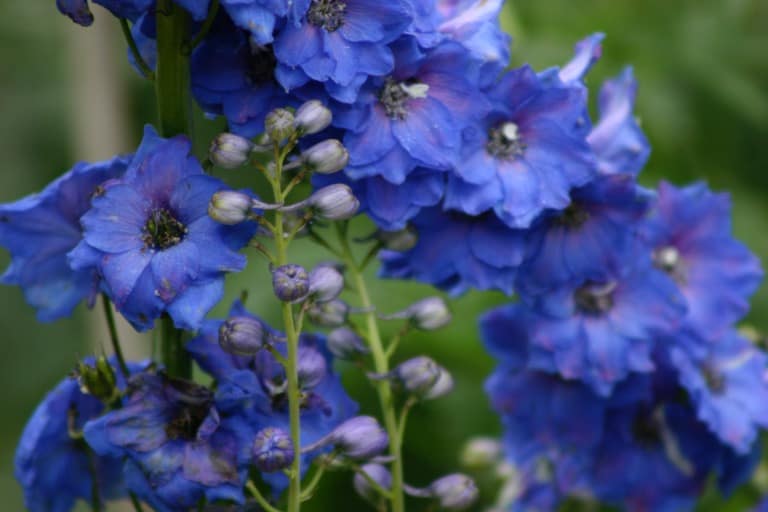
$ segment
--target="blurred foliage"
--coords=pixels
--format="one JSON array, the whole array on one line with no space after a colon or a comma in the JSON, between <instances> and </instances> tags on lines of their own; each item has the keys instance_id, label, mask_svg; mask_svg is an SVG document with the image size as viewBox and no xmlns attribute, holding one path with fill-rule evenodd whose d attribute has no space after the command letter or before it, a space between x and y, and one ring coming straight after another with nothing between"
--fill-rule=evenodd
<instances>
[{"instance_id":1,"label":"blurred foliage","mask_svg":"<svg viewBox=\"0 0 768 512\"><path fill-rule=\"evenodd\" d=\"M607 33L602 60L588 78L595 94L602 80L631 62L640 81L638 114L654 148L642 180L652 187L661 177L679 183L705 178L715 189L729 189L734 199L734 229L764 260L768 255L768 98L768 2L761 0L518 0L506 2L504 24L514 36L513 64L530 62L537 70L567 61L575 41L598 30ZM78 115L69 101L80 77L72 76L71 64L78 56L69 54L66 39L69 21L57 14L53 1L2 2L0 21L0 149L4 169L0 176L0 202L10 201L36 190L74 163L71 134L72 118ZM457 385L453 395L415 409L409 424L405 453L408 482L424 485L440 474L458 469L458 449L470 435L497 434L500 428L485 399L481 383L494 365L479 343L474 321L478 313L505 300L500 294L469 294L454 301L457 320L451 327L433 334L412 336L403 346L401 358L427 351L454 373ZM46 391L69 371L77 357L90 351L87 338L88 321L84 307L71 319L52 325L38 325L17 288L1 288L0 330L3 334L0 380L4 420L0 425L0 496L4 497L3 510L22 510L21 493L12 477L12 454L24 423ZM265 265L255 255L248 270L229 283L229 300L247 287L250 292L249 306L270 320L277 320L276 306L270 302ZM364 510L364 505L352 494L347 474L332 474L306 510ZM378 281L373 290L380 311L393 311L433 291L422 285ZM142 122L154 118L151 90L134 77L131 82L131 133L138 139ZM341 366L347 386L367 413L378 413L373 390L354 368ZM743 510L756 498L757 490L749 488L728 500L709 495L700 510ZM757 295L748 321L763 331L768 330L768 290L764 285ZM295 246L299 263L310 263L328 257L310 245ZM492 485L482 501L486 506L494 499ZM212 134L215 127L203 125L201 132ZM1 254L0 265L8 263L7 254ZM423 508L414 501L414 511Z\"/></svg>"}]
</instances>

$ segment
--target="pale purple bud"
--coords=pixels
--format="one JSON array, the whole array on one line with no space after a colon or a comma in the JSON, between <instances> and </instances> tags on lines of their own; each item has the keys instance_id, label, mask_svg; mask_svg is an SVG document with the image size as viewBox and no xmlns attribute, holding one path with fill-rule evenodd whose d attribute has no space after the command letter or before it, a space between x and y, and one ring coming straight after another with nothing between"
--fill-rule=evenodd
<instances>
[{"instance_id":1,"label":"pale purple bud","mask_svg":"<svg viewBox=\"0 0 768 512\"><path fill-rule=\"evenodd\" d=\"M353 217L358 211L360 204L349 186L342 184L335 184L320 189L313 193L307 201L309 205L314 209L317 215L328 220L344 220Z\"/></svg>"},{"instance_id":2,"label":"pale purple bud","mask_svg":"<svg viewBox=\"0 0 768 512\"><path fill-rule=\"evenodd\" d=\"M275 268L272 273L273 289L275 294L281 301L288 302L294 302L299 301L305 298L309 292L309 275L306 270L302 266L294 264L288 264Z\"/></svg>"},{"instance_id":3,"label":"pale purple bud","mask_svg":"<svg viewBox=\"0 0 768 512\"><path fill-rule=\"evenodd\" d=\"M265 131L271 140L277 142L282 141L294 133L294 116L292 112L283 108L278 108L268 113L265 119Z\"/></svg>"},{"instance_id":4,"label":"pale purple bud","mask_svg":"<svg viewBox=\"0 0 768 512\"><path fill-rule=\"evenodd\" d=\"M313 303L308 309L306 314L310 321L316 325L322 327L338 327L344 325L347 321L350 308L346 303L338 299L334 299L330 301L319 303Z\"/></svg>"},{"instance_id":5,"label":"pale purple bud","mask_svg":"<svg viewBox=\"0 0 768 512\"><path fill-rule=\"evenodd\" d=\"M325 376L327 371L327 363L325 357L317 350L311 347L304 346L299 348L297 366L299 383L301 388L305 390L313 388L319 384Z\"/></svg>"},{"instance_id":6,"label":"pale purple bud","mask_svg":"<svg viewBox=\"0 0 768 512\"><path fill-rule=\"evenodd\" d=\"M415 328L426 331L435 330L445 326L451 321L451 313L447 305L443 299L439 297L428 297L417 302L408 307L406 311L406 316Z\"/></svg>"},{"instance_id":7,"label":"pale purple bud","mask_svg":"<svg viewBox=\"0 0 768 512\"><path fill-rule=\"evenodd\" d=\"M260 320L247 316L235 316L226 320L219 328L218 339L220 345L224 351L232 354L248 356L256 354L259 350L263 348L267 342L267 336L266 329Z\"/></svg>"},{"instance_id":8,"label":"pale purple bud","mask_svg":"<svg viewBox=\"0 0 768 512\"><path fill-rule=\"evenodd\" d=\"M412 249L416 244L418 240L418 234L412 227L408 226L406 228L396 231L379 231L375 236L383 245L385 249L402 252Z\"/></svg>"},{"instance_id":9,"label":"pale purple bud","mask_svg":"<svg viewBox=\"0 0 768 512\"><path fill-rule=\"evenodd\" d=\"M291 466L295 456L292 441L288 433L279 428L267 427L258 432L253 443L252 449L254 466L261 472L269 473L285 469Z\"/></svg>"},{"instance_id":10,"label":"pale purple bud","mask_svg":"<svg viewBox=\"0 0 768 512\"><path fill-rule=\"evenodd\" d=\"M338 450L348 458L358 460L363 460L373 457L387 448L389 441L386 431L381 427L376 419L370 416L357 416L346 421L334 429L328 437L328 441Z\"/></svg>"},{"instance_id":11,"label":"pale purple bud","mask_svg":"<svg viewBox=\"0 0 768 512\"><path fill-rule=\"evenodd\" d=\"M301 105L295 113L295 128L303 135L309 135L317 133L329 126L332 120L332 114L330 110L318 100L310 100Z\"/></svg>"},{"instance_id":12,"label":"pale purple bud","mask_svg":"<svg viewBox=\"0 0 768 512\"><path fill-rule=\"evenodd\" d=\"M329 139L320 142L310 147L302 153L301 158L305 165L312 171L319 174L329 174L337 172L343 169L349 163L349 153L339 140L333 139Z\"/></svg>"},{"instance_id":13,"label":"pale purple bud","mask_svg":"<svg viewBox=\"0 0 768 512\"><path fill-rule=\"evenodd\" d=\"M230 190L222 190L214 194L209 202L208 211L209 216L217 222L227 225L233 225L241 223L249 218L253 205L253 199L246 193Z\"/></svg>"},{"instance_id":14,"label":"pale purple bud","mask_svg":"<svg viewBox=\"0 0 768 512\"><path fill-rule=\"evenodd\" d=\"M254 148L254 144L249 140L243 137L230 133L221 133L212 140L209 150L209 159L216 165L222 168L229 169L234 169L243 165L249 160L251 152Z\"/></svg>"},{"instance_id":15,"label":"pale purple bud","mask_svg":"<svg viewBox=\"0 0 768 512\"><path fill-rule=\"evenodd\" d=\"M475 502L478 497L479 492L473 479L463 474L456 473L442 477L430 484L429 489L431 495L439 501L441 507L447 510L462 510L467 508Z\"/></svg>"},{"instance_id":16,"label":"pale purple bud","mask_svg":"<svg viewBox=\"0 0 768 512\"><path fill-rule=\"evenodd\" d=\"M454 381L450 373L444 368L440 366L439 369L439 375L436 381L431 388L424 394L423 399L429 400L441 397L452 391L454 385Z\"/></svg>"},{"instance_id":17,"label":"pale purple bud","mask_svg":"<svg viewBox=\"0 0 768 512\"><path fill-rule=\"evenodd\" d=\"M332 266L326 265L319 265L310 272L309 276L310 284L309 293L313 300L317 302L327 302L338 297L344 288L344 278L342 274Z\"/></svg>"},{"instance_id":18,"label":"pale purple bud","mask_svg":"<svg viewBox=\"0 0 768 512\"><path fill-rule=\"evenodd\" d=\"M479 469L487 468L493 466L500 460L502 453L502 446L498 439L487 437L477 437L469 440L463 450L461 456L462 464L468 468Z\"/></svg>"},{"instance_id":19,"label":"pale purple bud","mask_svg":"<svg viewBox=\"0 0 768 512\"><path fill-rule=\"evenodd\" d=\"M419 356L408 360L398 365L392 372L396 385L404 391L419 397L424 397L431 391L440 378L441 372L441 367L432 359L426 356Z\"/></svg>"},{"instance_id":20,"label":"pale purple bud","mask_svg":"<svg viewBox=\"0 0 768 512\"><path fill-rule=\"evenodd\" d=\"M374 482L384 489L390 489L392 482L391 474L387 468L380 464L371 463L363 465L360 469ZM358 473L354 475L353 486L358 495L370 503L374 504L378 504L382 497L366 478L362 475Z\"/></svg>"},{"instance_id":21,"label":"pale purple bud","mask_svg":"<svg viewBox=\"0 0 768 512\"><path fill-rule=\"evenodd\" d=\"M341 327L330 332L327 337L327 347L336 358L343 359L354 359L364 354L368 353L368 349L361 338L351 329L347 327Z\"/></svg>"}]
</instances>

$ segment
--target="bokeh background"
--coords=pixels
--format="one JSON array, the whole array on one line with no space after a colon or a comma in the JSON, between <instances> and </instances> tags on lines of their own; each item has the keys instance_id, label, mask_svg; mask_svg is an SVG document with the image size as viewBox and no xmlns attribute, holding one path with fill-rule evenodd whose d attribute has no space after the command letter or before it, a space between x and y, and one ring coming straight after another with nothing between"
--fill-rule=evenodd
<instances>
[{"instance_id":1,"label":"bokeh background","mask_svg":"<svg viewBox=\"0 0 768 512\"><path fill-rule=\"evenodd\" d=\"M602 61L587 78L594 94L604 78L617 74L625 64L632 64L640 83L637 112L654 150L641 181L652 186L663 177L679 184L703 178L715 189L729 190L733 197L735 233L765 260L768 252L768 1L757 0L513 0L505 5L504 25L514 37L513 64L528 62L538 69L566 62L576 41L592 31L606 32ZM142 81L128 68L117 22L96 7L97 24L85 31L58 14L53 1L0 1L0 203L37 191L79 159L98 159L135 149L144 122L155 118L151 87ZM24 510L19 489L13 477L13 452L26 420L44 394L70 370L77 358L107 346L102 316L82 308L70 319L47 325L38 324L18 289L0 287L0 510ZM450 327L432 334L413 336L403 346L401 358L427 351L453 372L457 384L453 395L419 407L412 413L406 445L407 480L414 485L425 484L438 475L460 468L458 453L464 441L474 434L496 435L500 428L484 396L482 382L494 365L479 343L474 321L480 312L506 299L499 294L469 294L454 301L456 320ZM229 299L246 287L250 293L249 306L267 318L277 320L263 261L255 255L247 271L229 282ZM365 511L364 505L352 495L347 474L332 474L306 510ZM380 282L373 286L378 309L391 312L433 291L421 285ZM711 492L700 509L743 511L759 492L754 486L726 500ZM378 411L371 387L351 368L343 367L350 393L361 402L362 410L374 414ZM768 286L761 287L747 322L768 332ZM130 334L129 328L124 335L129 352L138 357L149 352L150 340ZM297 262L311 263L327 257L311 246L296 246ZM201 120L196 125L202 141L209 140L217 125ZM482 506L493 501L493 482L485 480ZM8 263L7 253L1 252L0 267ZM414 501L412 509L423 510L423 505Z\"/></svg>"}]
</instances>

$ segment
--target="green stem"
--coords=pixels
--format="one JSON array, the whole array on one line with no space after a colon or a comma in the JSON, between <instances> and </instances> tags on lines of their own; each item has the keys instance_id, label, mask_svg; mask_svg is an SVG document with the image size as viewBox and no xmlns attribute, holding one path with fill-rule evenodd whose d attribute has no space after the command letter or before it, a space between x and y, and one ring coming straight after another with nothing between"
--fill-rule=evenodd
<instances>
[{"instance_id":1,"label":"green stem","mask_svg":"<svg viewBox=\"0 0 768 512\"><path fill-rule=\"evenodd\" d=\"M124 37L127 43L137 65L140 69L145 78L151 80L155 79L154 71L151 69L142 56L133 36L131 32L131 28L127 20L121 17L119 20Z\"/></svg>"},{"instance_id":2,"label":"green stem","mask_svg":"<svg viewBox=\"0 0 768 512\"><path fill-rule=\"evenodd\" d=\"M100 512L103 510L99 487L97 467L96 464L96 455L90 448L86 448L88 452L88 459L89 469L91 473L91 503L93 512Z\"/></svg>"},{"instance_id":3,"label":"green stem","mask_svg":"<svg viewBox=\"0 0 768 512\"><path fill-rule=\"evenodd\" d=\"M188 354L185 350L182 336L183 332L175 327L172 318L165 313L161 319L162 336L161 341L162 360L165 366L165 370L168 375L179 378L189 379L192 373L191 360Z\"/></svg>"},{"instance_id":4,"label":"green stem","mask_svg":"<svg viewBox=\"0 0 768 512\"><path fill-rule=\"evenodd\" d=\"M361 307L364 311L367 333L367 338L376 373L386 375L389 371L389 361L384 349L371 299L363 274L353 255L343 226L336 224L345 264L353 280L353 284L361 299ZM389 435L390 447L389 453L393 460L391 465L392 481L391 496L392 512L405 512L403 489L402 439L399 433L399 426L395 410L392 391L387 381L383 380L374 383L378 394L385 427Z\"/></svg>"},{"instance_id":5,"label":"green stem","mask_svg":"<svg viewBox=\"0 0 768 512\"><path fill-rule=\"evenodd\" d=\"M297 456L301 452L300 409L300 391L298 379L298 343L299 333L296 328L293 310L289 303L285 302L282 305L282 314L286 337L288 355L286 369L286 374L288 382L288 392L290 427L290 432L294 451L297 455L294 459L289 473L288 512L299 512L301 504L301 457ZM288 264L287 250L288 242L285 238L283 218L282 212L276 210L274 218L274 235L277 266ZM279 201L282 196L281 183L282 162L285 156L275 149L276 176L271 181L275 201Z\"/></svg>"},{"instance_id":6,"label":"green stem","mask_svg":"<svg viewBox=\"0 0 768 512\"><path fill-rule=\"evenodd\" d=\"M117 329L110 301L106 294L102 294L102 304L106 321L107 322L110 338L114 352L118 362L119 368L123 376L127 379L130 375L130 373L123 354L119 340Z\"/></svg>"},{"instance_id":7,"label":"green stem","mask_svg":"<svg viewBox=\"0 0 768 512\"><path fill-rule=\"evenodd\" d=\"M134 508L136 512L143 512L143 509L140 502L136 496L132 491L129 495L131 501Z\"/></svg>"},{"instance_id":8,"label":"green stem","mask_svg":"<svg viewBox=\"0 0 768 512\"><path fill-rule=\"evenodd\" d=\"M265 511L270 512L279 512L281 511L269 503L256 486L251 480L246 483L246 487L252 496L256 499L259 504Z\"/></svg>"}]
</instances>

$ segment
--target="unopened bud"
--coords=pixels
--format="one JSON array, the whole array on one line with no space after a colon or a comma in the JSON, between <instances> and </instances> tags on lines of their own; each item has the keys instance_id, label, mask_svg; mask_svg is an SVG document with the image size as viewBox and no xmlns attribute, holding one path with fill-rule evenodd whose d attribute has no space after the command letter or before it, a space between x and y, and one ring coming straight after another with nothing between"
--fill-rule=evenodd
<instances>
[{"instance_id":1,"label":"unopened bud","mask_svg":"<svg viewBox=\"0 0 768 512\"><path fill-rule=\"evenodd\" d=\"M378 454L387 448L389 442L388 435L375 418L368 416L358 416L344 422L333 430L328 437L331 444L348 458L359 460L368 459Z\"/></svg>"},{"instance_id":2,"label":"unopened bud","mask_svg":"<svg viewBox=\"0 0 768 512\"><path fill-rule=\"evenodd\" d=\"M220 326L218 339L219 343L223 350L229 353L237 355L250 356L255 354L266 345L267 338L267 334L263 323L258 319L248 316L235 316L228 319Z\"/></svg>"},{"instance_id":3,"label":"unopened bud","mask_svg":"<svg viewBox=\"0 0 768 512\"><path fill-rule=\"evenodd\" d=\"M305 298L309 292L309 275L306 270L302 266L294 264L287 264L274 269L272 274L273 282L273 289L275 294L281 301L288 302L294 302L299 301Z\"/></svg>"},{"instance_id":4,"label":"unopened bud","mask_svg":"<svg viewBox=\"0 0 768 512\"><path fill-rule=\"evenodd\" d=\"M278 471L290 467L294 459L295 455L290 435L281 429L269 427L258 432L255 438L252 449L254 465L259 471L267 473Z\"/></svg>"},{"instance_id":5,"label":"unopened bud","mask_svg":"<svg viewBox=\"0 0 768 512\"><path fill-rule=\"evenodd\" d=\"M291 135L294 131L294 116L289 110L282 108L277 108L269 113L266 117L265 122L265 130L271 141L278 142L282 141Z\"/></svg>"},{"instance_id":6,"label":"unopened bud","mask_svg":"<svg viewBox=\"0 0 768 512\"><path fill-rule=\"evenodd\" d=\"M327 302L338 297L344 288L344 277L340 272L330 265L319 265L310 272L309 277L310 284L309 293L313 300L317 302Z\"/></svg>"},{"instance_id":7,"label":"unopened bud","mask_svg":"<svg viewBox=\"0 0 768 512\"><path fill-rule=\"evenodd\" d=\"M408 319L415 328L428 331L438 329L448 324L451 320L451 314L445 301L439 297L428 297L417 302L408 307L405 312Z\"/></svg>"},{"instance_id":8,"label":"unopened bud","mask_svg":"<svg viewBox=\"0 0 768 512\"><path fill-rule=\"evenodd\" d=\"M117 384L115 372L105 357L102 356L97 358L93 364L83 362L79 362L74 372L77 376L81 392L85 394L91 395L103 401L110 401L114 397Z\"/></svg>"},{"instance_id":9,"label":"unopened bud","mask_svg":"<svg viewBox=\"0 0 768 512\"><path fill-rule=\"evenodd\" d=\"M304 346L299 348L297 366L299 383L301 388L305 390L313 388L319 384L325 376L327 371L327 365L325 357L317 350L311 347Z\"/></svg>"},{"instance_id":10,"label":"unopened bud","mask_svg":"<svg viewBox=\"0 0 768 512\"><path fill-rule=\"evenodd\" d=\"M390 489L392 482L391 474L387 468L380 464L369 463L364 465L359 469L363 472L374 482L384 489ZM354 477L353 482L353 486L358 495L370 503L374 504L378 504L382 498L378 491L373 487L367 478L358 472Z\"/></svg>"},{"instance_id":11,"label":"unopened bud","mask_svg":"<svg viewBox=\"0 0 768 512\"><path fill-rule=\"evenodd\" d=\"M383 244L384 248L395 251L402 252L412 249L416 244L418 240L418 235L414 228L409 226L405 228L397 231L380 231L374 236Z\"/></svg>"},{"instance_id":12,"label":"unopened bud","mask_svg":"<svg viewBox=\"0 0 768 512\"><path fill-rule=\"evenodd\" d=\"M208 213L211 218L217 222L227 225L233 225L241 223L248 219L251 213L253 205L253 200L249 195L242 192L227 190L223 190L214 194L211 199L208 208Z\"/></svg>"},{"instance_id":13,"label":"unopened bud","mask_svg":"<svg viewBox=\"0 0 768 512\"><path fill-rule=\"evenodd\" d=\"M330 332L327 337L327 347L336 358L343 359L354 359L364 354L368 353L368 349L361 338L351 329L347 327L341 327Z\"/></svg>"},{"instance_id":14,"label":"unopened bud","mask_svg":"<svg viewBox=\"0 0 768 512\"><path fill-rule=\"evenodd\" d=\"M501 457L502 451L501 443L496 439L488 437L476 437L468 441L463 450L461 456L462 464L466 467L472 469L482 469L491 467L497 463Z\"/></svg>"},{"instance_id":15,"label":"unopened bud","mask_svg":"<svg viewBox=\"0 0 768 512\"><path fill-rule=\"evenodd\" d=\"M335 184L320 189L313 193L308 200L308 204L314 209L317 215L328 220L345 220L354 216L357 212L360 206L358 199L354 195L350 187L343 184Z\"/></svg>"},{"instance_id":16,"label":"unopened bud","mask_svg":"<svg viewBox=\"0 0 768 512\"><path fill-rule=\"evenodd\" d=\"M424 394L423 399L428 400L436 399L445 395L452 391L454 384L451 374L444 368L440 366L439 369L439 375L436 381L430 389Z\"/></svg>"},{"instance_id":17,"label":"unopened bud","mask_svg":"<svg viewBox=\"0 0 768 512\"><path fill-rule=\"evenodd\" d=\"M332 120L332 112L318 100L310 100L301 105L297 110L295 114L295 128L303 135L309 135L317 133L329 126Z\"/></svg>"},{"instance_id":18,"label":"unopened bud","mask_svg":"<svg viewBox=\"0 0 768 512\"><path fill-rule=\"evenodd\" d=\"M338 299L334 299L330 301L318 303L313 303L308 309L306 313L310 321L316 325L322 327L338 327L344 325L347 321L350 307L344 302Z\"/></svg>"},{"instance_id":19,"label":"unopened bud","mask_svg":"<svg viewBox=\"0 0 768 512\"><path fill-rule=\"evenodd\" d=\"M395 385L402 390L419 397L424 397L430 392L438 381L441 375L441 367L433 360L426 356L419 356L408 360L398 365L392 372Z\"/></svg>"},{"instance_id":20,"label":"unopened bud","mask_svg":"<svg viewBox=\"0 0 768 512\"><path fill-rule=\"evenodd\" d=\"M448 510L462 510L467 508L475 502L479 493L476 485L473 479L465 475L456 473L445 476L435 481L429 486L429 490L432 496L438 500L442 508Z\"/></svg>"},{"instance_id":21,"label":"unopened bud","mask_svg":"<svg viewBox=\"0 0 768 512\"><path fill-rule=\"evenodd\" d=\"M251 141L243 137L230 133L221 133L214 138L209 149L209 158L217 166L227 169L232 169L240 167L248 161L254 145Z\"/></svg>"},{"instance_id":22,"label":"unopened bud","mask_svg":"<svg viewBox=\"0 0 768 512\"><path fill-rule=\"evenodd\" d=\"M349 153L339 140L333 139L328 139L312 146L303 152L301 156L302 160L307 167L312 171L319 174L329 174L337 172L346 167L349 161Z\"/></svg>"}]
</instances>

